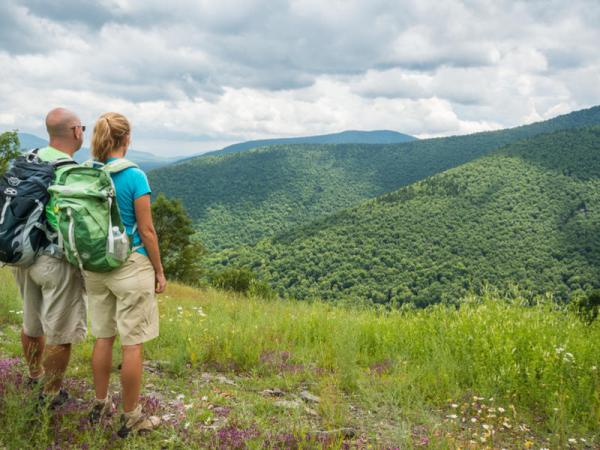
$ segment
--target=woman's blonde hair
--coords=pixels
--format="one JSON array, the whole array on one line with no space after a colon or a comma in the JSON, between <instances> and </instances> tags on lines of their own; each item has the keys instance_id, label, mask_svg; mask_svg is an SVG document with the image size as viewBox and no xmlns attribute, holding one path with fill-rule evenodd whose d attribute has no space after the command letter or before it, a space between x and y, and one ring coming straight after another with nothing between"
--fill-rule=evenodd
<instances>
[{"instance_id":1,"label":"woman's blonde hair","mask_svg":"<svg viewBox=\"0 0 600 450\"><path fill-rule=\"evenodd\" d=\"M108 112L101 115L96 122L93 131L91 146L92 156L97 160L105 163L111 152L123 145L131 130L129 122L122 114L112 112Z\"/></svg>"}]
</instances>

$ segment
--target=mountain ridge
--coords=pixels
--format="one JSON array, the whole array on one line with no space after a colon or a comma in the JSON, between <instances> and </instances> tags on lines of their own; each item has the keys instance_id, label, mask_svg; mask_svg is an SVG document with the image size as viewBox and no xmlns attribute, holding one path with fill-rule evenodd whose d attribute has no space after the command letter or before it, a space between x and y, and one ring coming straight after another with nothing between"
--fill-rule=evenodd
<instances>
[{"instance_id":1,"label":"mountain ridge","mask_svg":"<svg viewBox=\"0 0 600 450\"><path fill-rule=\"evenodd\" d=\"M417 138L406 134L391 130L369 130L365 131L357 130L347 130L340 132L321 135L317 135L301 137L279 138L256 140L247 141L231 145L219 150L208 152L188 159L207 157L221 156L232 153L236 153L267 146L282 144L309 144L313 143L328 144L344 143L348 144L352 143L373 144L398 143L418 140Z\"/></svg>"}]
</instances>

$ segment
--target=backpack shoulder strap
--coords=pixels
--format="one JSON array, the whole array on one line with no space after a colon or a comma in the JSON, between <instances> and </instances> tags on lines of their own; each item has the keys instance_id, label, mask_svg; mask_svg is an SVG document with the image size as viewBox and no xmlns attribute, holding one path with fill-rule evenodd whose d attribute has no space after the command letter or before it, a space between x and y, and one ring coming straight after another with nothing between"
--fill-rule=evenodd
<instances>
[{"instance_id":1,"label":"backpack shoulder strap","mask_svg":"<svg viewBox=\"0 0 600 450\"><path fill-rule=\"evenodd\" d=\"M134 167L134 168L138 168L138 165L124 158L120 158L104 165L103 169L112 174L120 172L126 169Z\"/></svg>"},{"instance_id":2,"label":"backpack shoulder strap","mask_svg":"<svg viewBox=\"0 0 600 450\"><path fill-rule=\"evenodd\" d=\"M52 167L53 165L54 169L57 169L66 166L73 165L77 165L77 162L72 159L68 158L62 158L51 162Z\"/></svg>"}]
</instances>

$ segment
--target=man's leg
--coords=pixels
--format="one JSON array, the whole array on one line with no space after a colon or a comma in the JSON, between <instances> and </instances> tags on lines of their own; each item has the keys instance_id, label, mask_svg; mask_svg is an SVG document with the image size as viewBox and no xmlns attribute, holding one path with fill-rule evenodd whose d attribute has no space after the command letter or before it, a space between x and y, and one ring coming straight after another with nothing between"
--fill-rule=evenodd
<instances>
[{"instance_id":1,"label":"man's leg","mask_svg":"<svg viewBox=\"0 0 600 450\"><path fill-rule=\"evenodd\" d=\"M66 369L69 362L71 350L71 344L63 344L59 345L47 345L46 350L46 355L43 364L46 375L45 381L44 392L54 394L60 390Z\"/></svg>"},{"instance_id":2,"label":"man's leg","mask_svg":"<svg viewBox=\"0 0 600 450\"><path fill-rule=\"evenodd\" d=\"M110 374L112 367L112 353L115 337L111 337L109 338L97 338L94 345L92 356L92 364L93 378L95 389L96 400L102 400L107 399Z\"/></svg>"},{"instance_id":3,"label":"man's leg","mask_svg":"<svg viewBox=\"0 0 600 450\"><path fill-rule=\"evenodd\" d=\"M140 395L143 369L143 344L127 345L122 346L123 360L121 372L121 380L123 395L123 409L126 413L134 410L138 404Z\"/></svg>"},{"instance_id":4,"label":"man's leg","mask_svg":"<svg viewBox=\"0 0 600 450\"><path fill-rule=\"evenodd\" d=\"M40 317L46 338L46 350L43 362L43 366L46 373L45 380L44 392L50 394L59 393L70 358L72 344L82 341L86 334L86 308L83 293L82 282L76 268L72 267L64 260L44 255L40 255L30 271L31 279L41 288L43 296L40 308Z\"/></svg>"},{"instance_id":5,"label":"man's leg","mask_svg":"<svg viewBox=\"0 0 600 450\"><path fill-rule=\"evenodd\" d=\"M44 352L45 344L45 340L44 336L36 337L32 337L27 335L23 329L21 332L21 340L23 351L29 374L29 378L37 380L45 373L42 367L42 356Z\"/></svg>"},{"instance_id":6,"label":"man's leg","mask_svg":"<svg viewBox=\"0 0 600 450\"><path fill-rule=\"evenodd\" d=\"M13 267L12 271L23 302L23 326L21 332L21 343L26 364L28 368L28 375L30 379L38 379L43 375L42 360L46 341L44 335L44 329L41 321L43 300L43 295L40 286L31 278L31 273L36 264L31 267L26 268L18 267Z\"/></svg>"}]
</instances>

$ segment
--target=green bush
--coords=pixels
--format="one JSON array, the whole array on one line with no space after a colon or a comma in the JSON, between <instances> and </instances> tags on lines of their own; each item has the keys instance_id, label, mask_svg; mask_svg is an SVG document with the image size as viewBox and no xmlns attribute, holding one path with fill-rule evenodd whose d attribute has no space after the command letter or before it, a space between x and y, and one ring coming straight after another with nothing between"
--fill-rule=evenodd
<instances>
[{"instance_id":1,"label":"green bush","mask_svg":"<svg viewBox=\"0 0 600 450\"><path fill-rule=\"evenodd\" d=\"M247 293L250 289L252 283L255 279L255 276L249 269L229 268L212 275L211 278L211 285L217 288L242 293Z\"/></svg>"}]
</instances>

